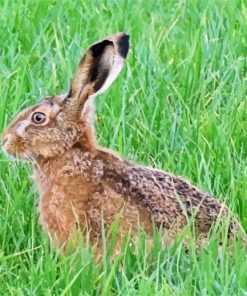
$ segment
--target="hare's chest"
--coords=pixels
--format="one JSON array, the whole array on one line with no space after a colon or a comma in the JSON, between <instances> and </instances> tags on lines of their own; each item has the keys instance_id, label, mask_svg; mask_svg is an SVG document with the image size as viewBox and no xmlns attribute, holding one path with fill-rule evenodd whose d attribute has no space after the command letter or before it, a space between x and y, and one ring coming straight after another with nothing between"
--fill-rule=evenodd
<instances>
[{"instance_id":1,"label":"hare's chest","mask_svg":"<svg viewBox=\"0 0 247 296\"><path fill-rule=\"evenodd\" d=\"M47 183L45 188L40 192L38 207L40 222L43 228L55 244L56 245L61 246L69 240L77 230L79 226L85 227L87 223L86 220L86 213L89 208L89 204L91 188L90 184L77 177L69 177L65 180L64 178L58 178L52 182Z\"/></svg>"},{"instance_id":2,"label":"hare's chest","mask_svg":"<svg viewBox=\"0 0 247 296\"><path fill-rule=\"evenodd\" d=\"M41 212L45 210L53 213L53 215L62 216L64 212L70 212L71 215L79 215L87 210L89 206L89 202L91 198L92 187L90 183L86 182L80 178L76 177L71 178L60 178L54 181L47 185L45 189L41 192L39 200Z\"/></svg>"}]
</instances>

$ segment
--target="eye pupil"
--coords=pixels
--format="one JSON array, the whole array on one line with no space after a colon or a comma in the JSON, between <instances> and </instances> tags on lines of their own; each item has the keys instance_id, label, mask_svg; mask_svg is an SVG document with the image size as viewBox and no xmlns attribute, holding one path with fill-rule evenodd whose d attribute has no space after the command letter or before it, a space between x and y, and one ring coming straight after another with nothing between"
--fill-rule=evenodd
<instances>
[{"instance_id":1,"label":"eye pupil","mask_svg":"<svg viewBox=\"0 0 247 296\"><path fill-rule=\"evenodd\" d=\"M39 121L43 120L42 119L41 115L37 114L35 117L35 120L39 122Z\"/></svg>"},{"instance_id":2,"label":"eye pupil","mask_svg":"<svg viewBox=\"0 0 247 296\"><path fill-rule=\"evenodd\" d=\"M35 112L32 117L32 121L35 123L43 123L46 119L46 117L44 113L40 112Z\"/></svg>"}]
</instances>

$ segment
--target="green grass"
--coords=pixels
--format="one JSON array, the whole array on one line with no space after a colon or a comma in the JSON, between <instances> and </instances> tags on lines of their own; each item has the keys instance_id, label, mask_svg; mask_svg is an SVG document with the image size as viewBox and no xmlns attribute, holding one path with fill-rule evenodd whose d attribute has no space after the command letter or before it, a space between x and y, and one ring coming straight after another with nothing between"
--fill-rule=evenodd
<instances>
[{"instance_id":1,"label":"green grass","mask_svg":"<svg viewBox=\"0 0 247 296\"><path fill-rule=\"evenodd\" d=\"M131 49L124 71L107 93L97 98L97 134L101 144L114 149L125 157L134 161L153 166L185 176L203 189L226 201L246 229L247 225L247 128L247 99L246 95L247 83L247 4L246 0L184 1L161 0L135 1L124 0L116 1L30 1L7 1L0 0L0 127L1 131L19 110L36 102L46 95L60 93L67 90L72 75L83 51L93 42L118 31L125 31L131 35ZM37 193L30 177L31 171L29 165L7 158L1 151L0 158L0 295L247 295L247 254L236 241L231 254L223 248L222 252L217 252L217 240L212 240L207 249L198 256L192 242L189 254L185 253L180 242L168 249L161 246L158 235L154 239L153 250L147 255L144 239L140 239L140 246L135 247L127 243L120 257L111 262L106 253L102 266L94 264L88 248L76 254L63 258L50 249L49 243L39 227L36 209Z\"/></svg>"}]
</instances>

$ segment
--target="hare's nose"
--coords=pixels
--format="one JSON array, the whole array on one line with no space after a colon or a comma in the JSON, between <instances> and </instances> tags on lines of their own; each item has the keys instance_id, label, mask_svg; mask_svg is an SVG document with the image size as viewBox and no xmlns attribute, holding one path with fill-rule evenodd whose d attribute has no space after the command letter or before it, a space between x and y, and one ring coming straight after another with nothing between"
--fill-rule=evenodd
<instances>
[{"instance_id":1,"label":"hare's nose","mask_svg":"<svg viewBox=\"0 0 247 296\"><path fill-rule=\"evenodd\" d=\"M8 136L4 136L2 139L2 145L4 146L7 142L9 138Z\"/></svg>"}]
</instances>

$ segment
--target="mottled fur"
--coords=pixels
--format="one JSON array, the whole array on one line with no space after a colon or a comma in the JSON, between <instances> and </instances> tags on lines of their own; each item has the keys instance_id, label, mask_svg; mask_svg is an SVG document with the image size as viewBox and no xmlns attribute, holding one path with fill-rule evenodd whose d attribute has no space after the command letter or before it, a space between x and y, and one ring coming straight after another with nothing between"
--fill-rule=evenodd
<instances>
[{"instance_id":1,"label":"mottled fur","mask_svg":"<svg viewBox=\"0 0 247 296\"><path fill-rule=\"evenodd\" d=\"M101 254L101 240L102 222L107 230L117 217L119 221L119 236L130 233L134 238L141 226L150 238L153 234L153 224L164 230L164 242L169 243L173 241L193 217L196 235L199 243L206 240L213 224L219 219L224 222L229 213L227 207L216 199L181 178L168 173L134 164L124 160L120 156L109 150L99 147L96 142L93 121L93 97L106 89L115 79L121 70L128 51L128 35L119 33L90 47L82 59L67 95L49 97L36 105L23 111L4 132L3 141L5 150L12 155L30 159L33 163L40 196L39 201L40 220L43 227L49 235L56 246L63 247L69 243L76 244L76 237L78 233L89 234L92 245L96 244L98 253ZM229 237L233 237L240 227L235 218L231 218L229 226ZM47 116L44 123L38 124L34 123L32 117L35 112L42 112ZM120 248L117 243L116 251Z\"/></svg>"}]
</instances>

